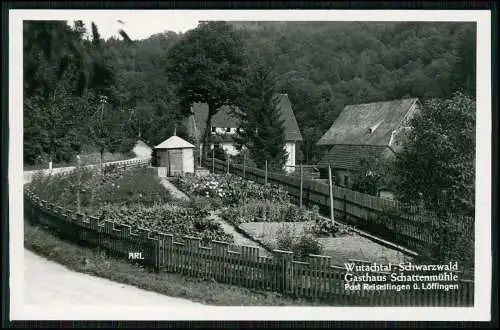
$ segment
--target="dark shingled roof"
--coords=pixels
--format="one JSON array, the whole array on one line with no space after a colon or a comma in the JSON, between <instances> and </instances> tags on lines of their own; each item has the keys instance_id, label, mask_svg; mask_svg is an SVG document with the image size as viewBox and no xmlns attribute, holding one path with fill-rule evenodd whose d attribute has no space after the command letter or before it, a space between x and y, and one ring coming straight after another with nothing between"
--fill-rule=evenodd
<instances>
[{"instance_id":1,"label":"dark shingled roof","mask_svg":"<svg viewBox=\"0 0 500 330\"><path fill-rule=\"evenodd\" d=\"M340 144L365 145L388 146L392 132L398 128L403 120L418 100L417 98L406 99L391 101L352 105L347 105L330 128L321 138L316 145L335 145Z\"/></svg>"},{"instance_id":2,"label":"dark shingled roof","mask_svg":"<svg viewBox=\"0 0 500 330\"><path fill-rule=\"evenodd\" d=\"M281 111L281 117L284 121L285 131L285 139L288 141L303 141L302 136L300 131L289 99L287 94L279 94L279 102L277 106ZM200 138L202 137L206 124L208 113L208 105L205 103L193 103L192 109L195 117L191 116L188 121L188 129L194 137L194 132L198 132ZM234 128L238 127L238 119L233 115L234 111L242 111L237 107L232 109L228 106L222 106L212 118L211 122L211 126L220 127L230 127Z\"/></svg>"},{"instance_id":3,"label":"dark shingled roof","mask_svg":"<svg viewBox=\"0 0 500 330\"><path fill-rule=\"evenodd\" d=\"M366 158L371 159L380 157L387 152L390 152L388 147L380 146L352 145L334 145L319 162L318 165L330 165L334 169L341 169L354 171L359 169L360 161Z\"/></svg>"}]
</instances>

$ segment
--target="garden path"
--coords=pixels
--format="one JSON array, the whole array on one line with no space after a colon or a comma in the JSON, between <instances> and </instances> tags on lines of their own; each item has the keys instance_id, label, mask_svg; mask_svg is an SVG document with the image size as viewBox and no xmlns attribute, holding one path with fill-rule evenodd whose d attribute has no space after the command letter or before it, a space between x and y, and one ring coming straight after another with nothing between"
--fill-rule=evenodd
<instances>
[{"instance_id":1,"label":"garden path","mask_svg":"<svg viewBox=\"0 0 500 330\"><path fill-rule=\"evenodd\" d=\"M252 240L239 233L233 226L222 219L220 217L216 212L211 212L209 218L215 222L219 223L223 229L225 233L233 235L235 245L244 245L248 246L259 247L259 256L268 256L269 252L262 248L259 244ZM165 178L161 178L161 182L164 187L176 198L183 199L190 199L185 193L181 191L173 184L169 180Z\"/></svg>"},{"instance_id":2,"label":"garden path","mask_svg":"<svg viewBox=\"0 0 500 330\"><path fill-rule=\"evenodd\" d=\"M233 236L235 245L242 245L254 247L259 247L259 256L269 256L270 253L267 250L260 246L254 241L237 232L233 226L222 219L220 217L216 212L212 212L209 218L214 221L219 223L225 232L230 234Z\"/></svg>"},{"instance_id":3,"label":"garden path","mask_svg":"<svg viewBox=\"0 0 500 330\"><path fill-rule=\"evenodd\" d=\"M171 193L173 197L179 199L183 199L188 200L189 198L185 193L180 190L166 178L161 178L160 181L163 186Z\"/></svg>"}]
</instances>

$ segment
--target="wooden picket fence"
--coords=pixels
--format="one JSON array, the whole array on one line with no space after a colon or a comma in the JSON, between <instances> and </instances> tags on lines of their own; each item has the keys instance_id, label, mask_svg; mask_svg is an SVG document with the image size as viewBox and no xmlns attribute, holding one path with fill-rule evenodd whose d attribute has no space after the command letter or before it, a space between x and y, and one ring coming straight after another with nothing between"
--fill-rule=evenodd
<instances>
[{"instance_id":1,"label":"wooden picket fence","mask_svg":"<svg viewBox=\"0 0 500 330\"><path fill-rule=\"evenodd\" d=\"M231 245L226 242L212 241L204 246L199 238L186 236L182 237L120 224L107 220L100 222L98 218L71 211L42 200L30 191L26 190L24 196L24 204L25 218L48 227L74 242L104 249L112 256L130 259L131 254L139 253L142 259L133 261L152 267L157 271L164 271L199 277L259 290L273 291L292 296L326 300L334 305L361 306L474 306L474 282L460 278L457 290L418 290L408 289L399 291L393 290L349 290L345 288L347 268L331 264L331 257L310 255L307 261L294 261L292 252L275 250L270 257L260 255L257 247ZM398 285L387 281L379 284ZM384 274L371 272L371 276Z\"/></svg>"},{"instance_id":2,"label":"wooden picket fence","mask_svg":"<svg viewBox=\"0 0 500 330\"><path fill-rule=\"evenodd\" d=\"M345 188L333 185L332 189L333 199L333 206L335 214L341 216L344 221L374 235L417 251L421 251L435 242L434 236L438 223L436 216L419 206L412 206L402 205L395 201L365 194ZM294 202L298 204L301 195L304 205L317 205L323 213L330 214L330 192L329 185L316 180L303 179L302 184L300 177L270 172L260 169L232 163L216 159L207 159L204 164L208 168L216 173L231 173L262 184L267 183L281 186L288 192ZM466 233L469 238L474 239L474 219L466 216L455 216L453 221L462 232Z\"/></svg>"}]
</instances>

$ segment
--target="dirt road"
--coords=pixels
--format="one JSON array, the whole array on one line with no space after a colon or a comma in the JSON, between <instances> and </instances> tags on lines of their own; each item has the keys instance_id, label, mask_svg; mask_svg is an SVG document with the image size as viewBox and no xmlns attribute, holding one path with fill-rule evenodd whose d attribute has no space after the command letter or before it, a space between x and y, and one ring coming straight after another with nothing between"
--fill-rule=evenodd
<instances>
[{"instance_id":1,"label":"dirt road","mask_svg":"<svg viewBox=\"0 0 500 330\"><path fill-rule=\"evenodd\" d=\"M24 249L24 267L25 271L24 282L25 290L24 295L25 303L31 305L46 304L97 305L122 305L126 304L133 305L166 305L170 306L189 305L203 306L204 305L183 299L170 297L141 289L128 285L118 283L98 277L72 271L61 265L39 256L28 250ZM137 159L149 158L152 150L140 140L133 150ZM25 175L25 183L32 177ZM64 168L54 170L64 171Z\"/></svg>"},{"instance_id":2,"label":"dirt road","mask_svg":"<svg viewBox=\"0 0 500 330\"><path fill-rule=\"evenodd\" d=\"M136 158L142 159L146 158L150 158L151 156L152 149L146 144L142 141L139 140L134 148L133 147L133 151L136 155Z\"/></svg>"},{"instance_id":3,"label":"dirt road","mask_svg":"<svg viewBox=\"0 0 500 330\"><path fill-rule=\"evenodd\" d=\"M101 278L71 271L63 266L41 257L28 250L24 250L25 278L25 288L24 297L26 305L59 305L63 304L80 305L129 305L134 306L138 305L175 306L184 305L202 306L204 305L183 299L170 297Z\"/></svg>"}]
</instances>

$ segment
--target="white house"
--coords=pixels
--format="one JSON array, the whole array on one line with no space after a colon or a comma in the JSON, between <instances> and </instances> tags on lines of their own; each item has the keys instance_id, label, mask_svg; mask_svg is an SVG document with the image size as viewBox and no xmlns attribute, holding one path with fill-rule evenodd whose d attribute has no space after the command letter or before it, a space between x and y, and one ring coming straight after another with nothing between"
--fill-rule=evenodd
<instances>
[{"instance_id":1,"label":"white house","mask_svg":"<svg viewBox=\"0 0 500 330\"><path fill-rule=\"evenodd\" d=\"M239 129L238 120L233 114L229 106L222 106L211 119L211 134L213 134L211 148L216 144L223 148L229 155L234 155L238 154L233 138ZM297 143L303 140L301 133L299 128L289 99L287 94L278 94L279 100L277 106L280 110L281 118L284 122L285 130L285 139L286 141L285 148L288 154L286 165L286 170L290 172L294 171L296 163L296 153ZM191 136L202 140L208 114L208 105L205 103L194 103L191 110L192 114L188 120L188 129ZM202 144L200 143L199 147L201 153ZM240 111L238 107L234 111Z\"/></svg>"}]
</instances>

